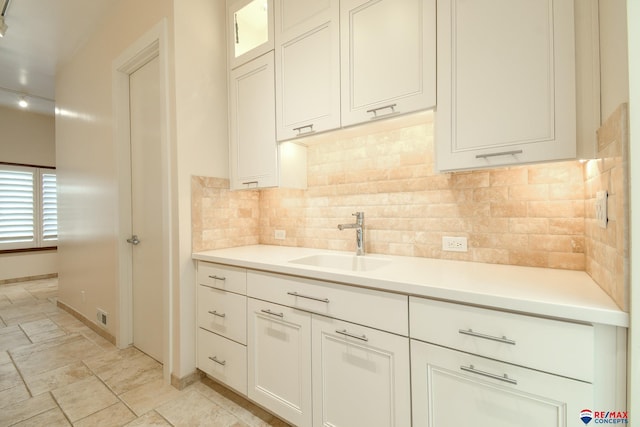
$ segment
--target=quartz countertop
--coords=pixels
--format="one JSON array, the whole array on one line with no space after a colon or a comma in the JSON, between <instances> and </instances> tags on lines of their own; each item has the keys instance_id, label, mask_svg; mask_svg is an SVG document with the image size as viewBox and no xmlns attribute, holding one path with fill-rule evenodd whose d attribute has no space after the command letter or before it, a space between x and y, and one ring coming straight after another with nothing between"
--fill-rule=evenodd
<instances>
[{"instance_id":1,"label":"quartz countertop","mask_svg":"<svg viewBox=\"0 0 640 427\"><path fill-rule=\"evenodd\" d=\"M292 263L289 261L303 257L321 254L354 255L353 253L308 248L262 245L254 245L193 253L193 259L276 273L291 275L416 296L439 299L573 321L627 327L629 323L628 314L618 308L614 302L585 272L577 271L492 264L413 257L371 254L366 256L390 261L384 265L369 271L352 271Z\"/></svg>"}]
</instances>

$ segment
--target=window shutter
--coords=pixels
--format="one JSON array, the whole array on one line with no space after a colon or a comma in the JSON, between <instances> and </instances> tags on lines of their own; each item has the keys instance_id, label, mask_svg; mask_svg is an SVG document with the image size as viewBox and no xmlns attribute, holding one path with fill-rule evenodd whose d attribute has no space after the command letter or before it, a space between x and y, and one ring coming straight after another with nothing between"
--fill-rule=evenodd
<instances>
[{"instance_id":1,"label":"window shutter","mask_svg":"<svg viewBox=\"0 0 640 427\"><path fill-rule=\"evenodd\" d=\"M34 170L24 170L0 169L0 248L9 244L14 247L32 246L34 242L34 217L35 211L34 200Z\"/></svg>"},{"instance_id":2,"label":"window shutter","mask_svg":"<svg viewBox=\"0 0 640 427\"><path fill-rule=\"evenodd\" d=\"M57 241L57 200L56 177L56 173L46 172L42 172L42 238L45 246L48 246L47 242Z\"/></svg>"}]
</instances>

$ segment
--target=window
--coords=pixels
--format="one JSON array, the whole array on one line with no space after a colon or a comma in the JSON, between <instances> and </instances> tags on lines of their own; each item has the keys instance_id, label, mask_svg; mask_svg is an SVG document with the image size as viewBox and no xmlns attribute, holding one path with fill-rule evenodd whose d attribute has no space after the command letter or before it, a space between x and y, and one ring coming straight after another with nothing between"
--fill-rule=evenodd
<instances>
[{"instance_id":1,"label":"window","mask_svg":"<svg viewBox=\"0 0 640 427\"><path fill-rule=\"evenodd\" d=\"M54 169L4 164L0 164L0 250L8 250L57 246L57 206L56 173Z\"/></svg>"}]
</instances>

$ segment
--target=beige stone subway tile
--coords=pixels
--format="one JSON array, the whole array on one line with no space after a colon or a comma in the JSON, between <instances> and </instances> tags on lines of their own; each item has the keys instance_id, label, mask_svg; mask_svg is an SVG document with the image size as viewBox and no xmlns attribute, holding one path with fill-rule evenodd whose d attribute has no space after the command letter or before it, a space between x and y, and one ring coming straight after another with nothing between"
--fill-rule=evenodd
<instances>
[{"instance_id":1,"label":"beige stone subway tile","mask_svg":"<svg viewBox=\"0 0 640 427\"><path fill-rule=\"evenodd\" d=\"M506 218L499 218L485 217L483 218L475 218L470 221L471 231L475 233L495 233L510 232L510 219Z\"/></svg>"},{"instance_id":2,"label":"beige stone subway tile","mask_svg":"<svg viewBox=\"0 0 640 427\"><path fill-rule=\"evenodd\" d=\"M509 233L535 234L544 234L548 233L550 228L549 223L549 219L543 218L536 218L526 217L524 218L511 218L507 219L509 223L508 228Z\"/></svg>"},{"instance_id":3,"label":"beige stone subway tile","mask_svg":"<svg viewBox=\"0 0 640 427\"><path fill-rule=\"evenodd\" d=\"M530 184L528 185L516 185L508 187L508 200L548 200L550 195L549 184Z\"/></svg>"},{"instance_id":4,"label":"beige stone subway tile","mask_svg":"<svg viewBox=\"0 0 640 427\"><path fill-rule=\"evenodd\" d=\"M585 222L584 218L551 218L547 220L549 225L548 230L548 234L579 235L584 235L585 231Z\"/></svg>"},{"instance_id":5,"label":"beige stone subway tile","mask_svg":"<svg viewBox=\"0 0 640 427\"><path fill-rule=\"evenodd\" d=\"M555 235L529 235L529 241L528 248L533 251L561 252L565 252L569 253L573 252L572 245L573 237L569 236Z\"/></svg>"},{"instance_id":6,"label":"beige stone subway tile","mask_svg":"<svg viewBox=\"0 0 640 427\"><path fill-rule=\"evenodd\" d=\"M472 261L473 259L473 254L470 252L454 252L442 251L441 254L440 258L443 259L449 260L468 261Z\"/></svg>"},{"instance_id":7,"label":"beige stone subway tile","mask_svg":"<svg viewBox=\"0 0 640 427\"><path fill-rule=\"evenodd\" d=\"M583 253L577 253L553 252L549 254L549 261L548 268L554 268L572 270L584 271L585 267L586 259Z\"/></svg>"},{"instance_id":8,"label":"beige stone subway tile","mask_svg":"<svg viewBox=\"0 0 640 427\"><path fill-rule=\"evenodd\" d=\"M443 252L441 248L441 244L439 245L431 245L416 244L414 247L414 252L415 256L428 258L441 259Z\"/></svg>"},{"instance_id":9,"label":"beige stone subway tile","mask_svg":"<svg viewBox=\"0 0 640 427\"><path fill-rule=\"evenodd\" d=\"M549 252L543 251L536 251L521 250L517 251L509 251L509 264L514 265L522 266L541 267L547 267L548 265Z\"/></svg>"},{"instance_id":10,"label":"beige stone subway tile","mask_svg":"<svg viewBox=\"0 0 640 427\"><path fill-rule=\"evenodd\" d=\"M440 174L432 176L425 177L424 181L425 183L424 190L441 190L450 189L452 185L452 178L454 174L449 173L445 174Z\"/></svg>"},{"instance_id":11,"label":"beige stone subway tile","mask_svg":"<svg viewBox=\"0 0 640 427\"><path fill-rule=\"evenodd\" d=\"M566 161L568 162L548 163L537 165L532 165L528 167L528 174L529 184L544 184L567 183L580 183L584 181L583 166L577 161Z\"/></svg>"},{"instance_id":12,"label":"beige stone subway tile","mask_svg":"<svg viewBox=\"0 0 640 427\"><path fill-rule=\"evenodd\" d=\"M474 195L475 189L448 189L444 190L438 190L440 197L440 203L454 203L471 202L478 201L474 199Z\"/></svg>"},{"instance_id":13,"label":"beige stone subway tile","mask_svg":"<svg viewBox=\"0 0 640 427\"><path fill-rule=\"evenodd\" d=\"M474 248L472 253L474 262L478 262L496 264L509 264L509 251L504 249L482 248Z\"/></svg>"},{"instance_id":14,"label":"beige stone subway tile","mask_svg":"<svg viewBox=\"0 0 640 427\"><path fill-rule=\"evenodd\" d=\"M545 202L541 201L533 201L527 202L528 206L528 216L535 218L573 218L582 217L584 210L584 202L564 201L549 201Z\"/></svg>"},{"instance_id":15,"label":"beige stone subway tile","mask_svg":"<svg viewBox=\"0 0 640 427\"><path fill-rule=\"evenodd\" d=\"M527 202L521 201L506 201L504 202L498 202L490 204L490 215L495 218L500 218L527 217Z\"/></svg>"},{"instance_id":16,"label":"beige stone subway tile","mask_svg":"<svg viewBox=\"0 0 640 427\"><path fill-rule=\"evenodd\" d=\"M489 187L489 171L475 171L473 172L461 172L452 174L451 183L452 188L474 188Z\"/></svg>"},{"instance_id":17,"label":"beige stone subway tile","mask_svg":"<svg viewBox=\"0 0 640 427\"><path fill-rule=\"evenodd\" d=\"M554 200L583 200L585 192L584 185L583 183L568 183L566 184L553 184L549 185L549 199Z\"/></svg>"},{"instance_id":18,"label":"beige stone subway tile","mask_svg":"<svg viewBox=\"0 0 640 427\"><path fill-rule=\"evenodd\" d=\"M432 218L451 218L460 217L460 210L459 205L451 203L446 204L435 204L426 206L425 213L426 216Z\"/></svg>"},{"instance_id":19,"label":"beige stone subway tile","mask_svg":"<svg viewBox=\"0 0 640 427\"><path fill-rule=\"evenodd\" d=\"M490 186L507 186L524 185L528 183L528 171L526 167L515 167L513 168L506 168L491 170L489 173L489 182Z\"/></svg>"},{"instance_id":20,"label":"beige stone subway tile","mask_svg":"<svg viewBox=\"0 0 640 427\"><path fill-rule=\"evenodd\" d=\"M414 245L407 243L389 243L388 248L388 255L407 256L414 256Z\"/></svg>"},{"instance_id":21,"label":"beige stone subway tile","mask_svg":"<svg viewBox=\"0 0 640 427\"><path fill-rule=\"evenodd\" d=\"M487 218L491 216L491 203L462 203L458 205L458 213L460 217L467 218Z\"/></svg>"},{"instance_id":22,"label":"beige stone subway tile","mask_svg":"<svg viewBox=\"0 0 640 427\"><path fill-rule=\"evenodd\" d=\"M473 190L473 201L478 202L498 202L505 201L509 199L509 187L483 187L481 188L477 188Z\"/></svg>"}]
</instances>

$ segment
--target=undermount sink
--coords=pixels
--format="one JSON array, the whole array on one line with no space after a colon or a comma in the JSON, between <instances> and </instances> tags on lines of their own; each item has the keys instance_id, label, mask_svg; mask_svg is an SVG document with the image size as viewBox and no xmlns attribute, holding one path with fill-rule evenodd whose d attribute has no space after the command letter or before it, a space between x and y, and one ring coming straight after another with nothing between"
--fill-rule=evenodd
<instances>
[{"instance_id":1,"label":"undermount sink","mask_svg":"<svg viewBox=\"0 0 640 427\"><path fill-rule=\"evenodd\" d=\"M367 256L344 255L338 254L318 254L290 260L291 263L313 266L317 267L330 268L351 271L367 271L374 270L388 264L391 260Z\"/></svg>"}]
</instances>

